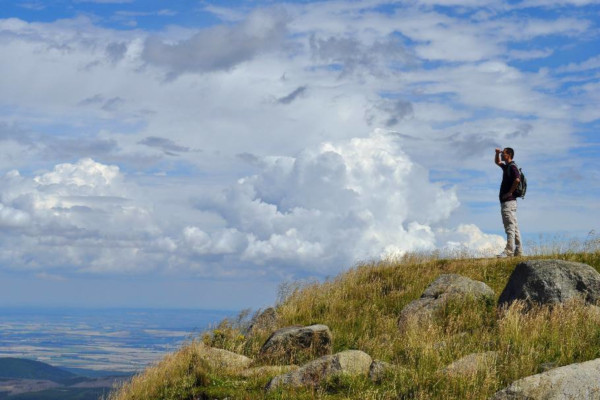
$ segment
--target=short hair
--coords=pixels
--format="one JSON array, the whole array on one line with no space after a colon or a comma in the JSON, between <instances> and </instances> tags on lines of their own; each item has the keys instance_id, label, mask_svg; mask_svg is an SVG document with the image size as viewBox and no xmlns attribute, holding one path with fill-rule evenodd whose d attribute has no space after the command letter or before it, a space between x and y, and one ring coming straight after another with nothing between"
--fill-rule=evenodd
<instances>
[{"instance_id":1,"label":"short hair","mask_svg":"<svg viewBox=\"0 0 600 400\"><path fill-rule=\"evenodd\" d=\"M512 157L510 158L514 158L514 150L512 148L508 147L507 146L504 150Z\"/></svg>"}]
</instances>

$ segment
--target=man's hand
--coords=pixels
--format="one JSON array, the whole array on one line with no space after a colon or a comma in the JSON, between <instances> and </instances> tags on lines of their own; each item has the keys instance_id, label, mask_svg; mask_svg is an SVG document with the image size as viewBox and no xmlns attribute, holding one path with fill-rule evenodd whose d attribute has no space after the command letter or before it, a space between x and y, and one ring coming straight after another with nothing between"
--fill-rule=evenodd
<instances>
[{"instance_id":1,"label":"man's hand","mask_svg":"<svg viewBox=\"0 0 600 400\"><path fill-rule=\"evenodd\" d=\"M500 154L502 153L502 149L496 148L495 151L494 161L496 165L500 166L502 165L501 160Z\"/></svg>"}]
</instances>

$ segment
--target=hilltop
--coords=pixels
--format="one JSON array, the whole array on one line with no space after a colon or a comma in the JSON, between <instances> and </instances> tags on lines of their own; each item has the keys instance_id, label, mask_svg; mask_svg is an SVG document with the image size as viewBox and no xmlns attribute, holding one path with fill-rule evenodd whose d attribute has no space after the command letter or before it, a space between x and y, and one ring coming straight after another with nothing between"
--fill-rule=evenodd
<instances>
[{"instance_id":1,"label":"hilltop","mask_svg":"<svg viewBox=\"0 0 600 400\"><path fill-rule=\"evenodd\" d=\"M110 400L147 399L315 399L486 399L516 380L551 368L600 358L600 314L593 308L576 301L553 307L539 306L524 313L520 304L501 311L496 306L498 298L516 265L521 261L546 258L582 262L600 271L600 242L596 239L575 251L544 251L534 256L503 259L486 259L466 257L441 258L435 255L408 255L399 259L360 264L334 278L321 283L300 283L283 286L279 301L275 308L277 316L274 328L251 332L248 328L251 320L244 312L235 320L224 320L217 328L186 344L177 352L169 355L109 395ZM244 355L254 360L254 367L269 365L258 357L261 348L274 329L294 325L308 326L315 324L325 324L331 329L333 353L351 349L363 350L373 358L394 365L395 369L377 384L366 377L327 379L319 387L298 389L281 388L265 393L265 387L273 377L282 373L270 367L259 369L257 373L244 375L215 365L206 356L209 348L220 348ZM495 297L493 301L450 303L436 315L436 323L399 332L398 318L402 310L412 301L419 298L427 286L441 275L452 273L483 282L493 290ZM485 354L492 352L497 355L495 361L472 376L454 376L441 373L449 365L469 354Z\"/></svg>"}]
</instances>

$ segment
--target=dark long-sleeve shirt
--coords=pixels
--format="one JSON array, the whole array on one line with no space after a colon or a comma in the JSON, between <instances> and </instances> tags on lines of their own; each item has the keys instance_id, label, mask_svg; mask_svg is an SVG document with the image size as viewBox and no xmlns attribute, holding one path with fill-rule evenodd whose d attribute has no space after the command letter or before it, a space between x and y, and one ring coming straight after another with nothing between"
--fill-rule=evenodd
<instances>
[{"instance_id":1,"label":"dark long-sleeve shirt","mask_svg":"<svg viewBox=\"0 0 600 400\"><path fill-rule=\"evenodd\" d=\"M503 171L503 177L502 182L500 188L499 198L501 203L512 200L516 200L514 193L509 197L503 200L504 195L509 192L515 180L520 177L519 171L515 163L511 162L510 164L501 164L500 166Z\"/></svg>"}]
</instances>

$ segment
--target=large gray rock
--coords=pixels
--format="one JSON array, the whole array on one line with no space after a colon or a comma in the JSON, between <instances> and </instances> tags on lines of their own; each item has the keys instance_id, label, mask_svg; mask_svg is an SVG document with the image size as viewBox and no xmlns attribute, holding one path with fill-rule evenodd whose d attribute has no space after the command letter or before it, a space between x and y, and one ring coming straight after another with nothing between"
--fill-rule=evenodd
<instances>
[{"instance_id":1,"label":"large gray rock","mask_svg":"<svg viewBox=\"0 0 600 400\"><path fill-rule=\"evenodd\" d=\"M490 400L537 400L596 399L600 399L600 359L590 361L566 366L550 370L550 371L524 378L514 382L509 386L503 390L496 393Z\"/></svg>"},{"instance_id":2,"label":"large gray rock","mask_svg":"<svg viewBox=\"0 0 600 400\"><path fill-rule=\"evenodd\" d=\"M339 374L346 374L350 376L367 376L373 359L367 354L358 350L348 350L332 355L324 356L308 363L297 370L275 377L267 384L266 389L268 391L284 386L292 387L315 386L319 385L324 379Z\"/></svg>"},{"instance_id":3,"label":"large gray rock","mask_svg":"<svg viewBox=\"0 0 600 400\"><path fill-rule=\"evenodd\" d=\"M484 283L477 281L455 274L443 274L428 286L420 298L411 302L401 311L398 323L400 329L404 330L409 322L413 320L420 325L430 323L436 311L444 307L447 302L451 300L458 300L470 296L476 299L493 298L495 295L492 289Z\"/></svg>"},{"instance_id":4,"label":"large gray rock","mask_svg":"<svg viewBox=\"0 0 600 400\"><path fill-rule=\"evenodd\" d=\"M600 299L600 273L590 266L582 263L554 260L532 260L518 264L512 274L498 301L499 306L508 306L516 300L524 300L529 306L535 303L542 304L553 304L560 303L573 298L581 298L590 303L597 303Z\"/></svg>"},{"instance_id":5,"label":"large gray rock","mask_svg":"<svg viewBox=\"0 0 600 400\"><path fill-rule=\"evenodd\" d=\"M273 362L275 361L287 364L291 364L331 354L332 350L332 337L331 332L327 326L319 324L303 327L293 326L280 329L274 332L266 341L263 345L259 353L259 358Z\"/></svg>"},{"instance_id":6,"label":"large gray rock","mask_svg":"<svg viewBox=\"0 0 600 400\"><path fill-rule=\"evenodd\" d=\"M207 346L200 344L198 348L198 356L207 363L209 367L214 370L231 372L234 371L239 371L248 368L252 361L253 360L245 356L222 349Z\"/></svg>"}]
</instances>

